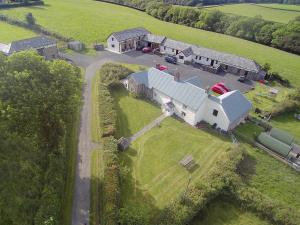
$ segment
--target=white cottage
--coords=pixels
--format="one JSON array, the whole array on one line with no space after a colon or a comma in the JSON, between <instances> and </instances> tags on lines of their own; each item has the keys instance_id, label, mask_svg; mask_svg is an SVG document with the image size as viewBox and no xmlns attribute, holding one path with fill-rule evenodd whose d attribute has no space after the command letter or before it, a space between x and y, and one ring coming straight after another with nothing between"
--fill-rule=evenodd
<instances>
[{"instance_id":1,"label":"white cottage","mask_svg":"<svg viewBox=\"0 0 300 225\"><path fill-rule=\"evenodd\" d=\"M136 50L136 48L142 44L142 40L145 36L146 35L151 33L147 30L143 28L134 28L132 29L124 30L119 32L115 32L110 35L107 40L107 49L110 51L118 53L123 53L131 51Z\"/></svg>"},{"instance_id":2,"label":"white cottage","mask_svg":"<svg viewBox=\"0 0 300 225\"><path fill-rule=\"evenodd\" d=\"M181 81L178 74L174 76L151 67L149 70L132 74L124 81L125 87L130 91L144 96L158 103L162 106L162 111L168 114L174 114L181 118L186 122L194 126L200 121L204 121L225 131L231 130L237 126L242 121L243 121L252 107L252 104L245 98L241 92L237 91L232 91L218 97L210 95L209 92L195 85L200 82L198 77L185 81Z\"/></svg>"}]
</instances>

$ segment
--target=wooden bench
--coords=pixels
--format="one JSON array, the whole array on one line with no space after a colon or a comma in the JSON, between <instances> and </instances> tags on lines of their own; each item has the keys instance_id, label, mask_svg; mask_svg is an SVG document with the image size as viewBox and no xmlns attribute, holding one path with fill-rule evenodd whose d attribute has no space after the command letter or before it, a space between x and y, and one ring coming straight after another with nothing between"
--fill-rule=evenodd
<instances>
[{"instance_id":1,"label":"wooden bench","mask_svg":"<svg viewBox=\"0 0 300 225\"><path fill-rule=\"evenodd\" d=\"M191 169L195 164L195 162L192 156L191 155L187 155L189 156L184 157L180 162L181 165L187 169Z\"/></svg>"}]
</instances>

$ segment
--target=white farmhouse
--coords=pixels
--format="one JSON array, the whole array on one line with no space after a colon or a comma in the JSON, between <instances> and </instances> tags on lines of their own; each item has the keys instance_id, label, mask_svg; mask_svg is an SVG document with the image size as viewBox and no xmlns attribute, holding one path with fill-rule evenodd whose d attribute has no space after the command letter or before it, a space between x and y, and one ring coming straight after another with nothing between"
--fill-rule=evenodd
<instances>
[{"instance_id":1,"label":"white farmhouse","mask_svg":"<svg viewBox=\"0 0 300 225\"><path fill-rule=\"evenodd\" d=\"M242 121L243 121L252 107L252 104L245 98L241 92L237 91L232 91L218 97L210 95L210 93L196 85L199 81L199 78L195 77L186 81L181 81L179 74L174 76L151 67L149 70L132 74L124 81L124 85L129 91L146 97L160 104L164 113L169 114L174 114L182 119L189 124L195 126L199 121L204 121L222 130L227 131L231 130L237 126Z\"/></svg>"},{"instance_id":2,"label":"white farmhouse","mask_svg":"<svg viewBox=\"0 0 300 225\"><path fill-rule=\"evenodd\" d=\"M110 35L107 40L107 49L110 51L118 53L123 53L128 52L134 50L139 46L141 46L141 42L145 35L150 34L151 33L147 30L143 28L135 28L131 29L125 30L119 32L115 32Z\"/></svg>"}]
</instances>

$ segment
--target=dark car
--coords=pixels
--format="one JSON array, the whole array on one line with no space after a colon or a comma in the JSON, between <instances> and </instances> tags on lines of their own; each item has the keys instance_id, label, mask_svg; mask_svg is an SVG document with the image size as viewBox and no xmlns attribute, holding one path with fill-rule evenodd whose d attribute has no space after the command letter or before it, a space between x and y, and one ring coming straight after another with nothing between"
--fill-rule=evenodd
<instances>
[{"instance_id":1,"label":"dark car","mask_svg":"<svg viewBox=\"0 0 300 225\"><path fill-rule=\"evenodd\" d=\"M239 81L243 83L246 81L246 77L245 76L241 76L238 78L238 82Z\"/></svg>"},{"instance_id":2,"label":"dark car","mask_svg":"<svg viewBox=\"0 0 300 225\"><path fill-rule=\"evenodd\" d=\"M141 50L145 47L140 45L136 47L137 52L138 51L143 51Z\"/></svg>"},{"instance_id":3,"label":"dark car","mask_svg":"<svg viewBox=\"0 0 300 225\"><path fill-rule=\"evenodd\" d=\"M177 64L177 58L174 56L166 56L165 59L166 62L173 64Z\"/></svg>"}]
</instances>

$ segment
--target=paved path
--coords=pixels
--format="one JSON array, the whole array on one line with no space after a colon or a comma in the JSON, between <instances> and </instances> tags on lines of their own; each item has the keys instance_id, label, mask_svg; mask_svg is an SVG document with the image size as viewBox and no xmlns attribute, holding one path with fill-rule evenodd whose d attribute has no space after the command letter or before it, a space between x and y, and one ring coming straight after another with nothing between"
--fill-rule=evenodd
<instances>
[{"instance_id":1,"label":"paved path","mask_svg":"<svg viewBox=\"0 0 300 225\"><path fill-rule=\"evenodd\" d=\"M128 138L130 143L131 143L141 136L143 135L150 130L156 126L157 126L167 117L168 117L167 115L163 114L162 115L143 128L135 134L129 138Z\"/></svg>"},{"instance_id":2,"label":"paved path","mask_svg":"<svg viewBox=\"0 0 300 225\"><path fill-rule=\"evenodd\" d=\"M83 105L81 113L81 118L79 140L78 144L77 161L76 170L74 200L73 198L72 221L72 225L89 225L90 194L91 168L91 151L100 145L92 142L91 135L91 129L92 91L92 81L94 76L99 69L108 60L100 60L99 62L93 63L86 67L85 78L85 84L83 94ZM79 61L75 64L80 65Z\"/></svg>"}]
</instances>

